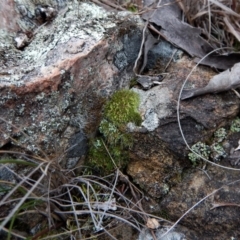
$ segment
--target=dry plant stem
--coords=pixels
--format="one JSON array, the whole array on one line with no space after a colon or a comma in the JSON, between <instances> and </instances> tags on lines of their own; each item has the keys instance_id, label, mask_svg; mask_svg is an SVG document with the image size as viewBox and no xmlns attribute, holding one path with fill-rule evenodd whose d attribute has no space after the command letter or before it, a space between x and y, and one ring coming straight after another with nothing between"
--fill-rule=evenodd
<instances>
[{"instance_id":1,"label":"dry plant stem","mask_svg":"<svg viewBox=\"0 0 240 240\"><path fill-rule=\"evenodd\" d=\"M109 197L108 201L112 201L111 200L113 196L114 190L115 190L118 179L119 172L118 167L117 170L114 184L112 188L112 190ZM115 166L116 167L117 167L116 164L111 155L107 147L104 142L105 141L102 141L104 145L104 146L108 153ZM100 219L99 223L97 227L99 227L96 229L101 229L101 226L100 226L102 223L104 216L103 214L100 218ZM107 211L107 207L104 211L105 212Z\"/></svg>"},{"instance_id":2,"label":"dry plant stem","mask_svg":"<svg viewBox=\"0 0 240 240\"><path fill-rule=\"evenodd\" d=\"M51 217L51 212L50 197L50 192L49 194L50 190L51 180L51 176L50 174L48 184L47 199L47 210L46 208L47 212L47 216L48 220L49 228L53 226L51 225L55 225L54 224Z\"/></svg>"},{"instance_id":3,"label":"dry plant stem","mask_svg":"<svg viewBox=\"0 0 240 240\"><path fill-rule=\"evenodd\" d=\"M203 198L195 204L182 215L174 224L174 225L169 228L161 237L161 238L163 237L171 231L183 218L197 206L202 202L209 197L213 195L218 191L225 187L226 186L228 186L236 183L240 181L240 179L235 181L234 181L227 184L225 184L221 187L215 190L214 191Z\"/></svg>"},{"instance_id":4,"label":"dry plant stem","mask_svg":"<svg viewBox=\"0 0 240 240\"><path fill-rule=\"evenodd\" d=\"M80 227L78 219L76 214L75 213L76 209L71 195L69 188L67 188L68 195L71 202L72 209L73 207L75 221L77 225L79 237L82 238L81 230Z\"/></svg>"},{"instance_id":5,"label":"dry plant stem","mask_svg":"<svg viewBox=\"0 0 240 240\"><path fill-rule=\"evenodd\" d=\"M210 40L211 34L211 12L210 3L208 0L208 17L209 23L208 36L208 40Z\"/></svg>"},{"instance_id":6,"label":"dry plant stem","mask_svg":"<svg viewBox=\"0 0 240 240\"><path fill-rule=\"evenodd\" d=\"M107 235L111 237L111 239L115 240L119 240L117 239L112 235L111 236L110 232L108 232L104 227L103 230Z\"/></svg>"},{"instance_id":7,"label":"dry plant stem","mask_svg":"<svg viewBox=\"0 0 240 240\"><path fill-rule=\"evenodd\" d=\"M17 239L24 239L24 240L27 238L25 236L21 236L21 235L13 231L11 231L11 235L17 237ZM10 231L6 228L4 227L3 227L2 230L7 233Z\"/></svg>"},{"instance_id":8,"label":"dry plant stem","mask_svg":"<svg viewBox=\"0 0 240 240\"><path fill-rule=\"evenodd\" d=\"M225 10L223 11L230 15L234 15L232 16L236 17L240 18L240 15L235 12L231 9L226 6L220 2L215 0L208 0L211 2L222 9L223 10Z\"/></svg>"},{"instance_id":9,"label":"dry plant stem","mask_svg":"<svg viewBox=\"0 0 240 240\"><path fill-rule=\"evenodd\" d=\"M50 162L48 161L47 160L40 157L33 156L28 154L14 151L2 150L0 150L0 154L3 153L15 154L20 155L26 156L32 158L33 158L42 162ZM35 163L37 162L32 161Z\"/></svg>"},{"instance_id":10,"label":"dry plant stem","mask_svg":"<svg viewBox=\"0 0 240 240\"><path fill-rule=\"evenodd\" d=\"M201 168L195 167L205 173L206 175L209 179L210 181L211 179L212 178L208 175L207 171Z\"/></svg>"},{"instance_id":11,"label":"dry plant stem","mask_svg":"<svg viewBox=\"0 0 240 240\"><path fill-rule=\"evenodd\" d=\"M112 200L114 191L115 191L118 179L119 170L117 168L116 178L115 176L115 181L110 194L108 200L110 202ZM101 226L103 221L104 216L103 214L100 218L99 225L98 227L100 228L100 224ZM104 213L107 211L107 208L105 208Z\"/></svg>"},{"instance_id":12,"label":"dry plant stem","mask_svg":"<svg viewBox=\"0 0 240 240\"><path fill-rule=\"evenodd\" d=\"M115 169L119 169L118 168L110 153L104 141L102 139L102 142L109 156L115 167Z\"/></svg>"},{"instance_id":13,"label":"dry plant stem","mask_svg":"<svg viewBox=\"0 0 240 240\"><path fill-rule=\"evenodd\" d=\"M226 47L227 48L218 48L210 52L201 59L193 68L190 72L187 77L184 81L180 90L177 103L177 119L180 132L184 142L188 149L200 158L206 162L215 166L220 167L224 169L238 171L240 171L240 169L236 168L227 167L213 162L203 157L196 152L192 150L187 141L185 137L181 126L180 117L180 107L181 95L184 87L189 78L192 73L201 62L207 57L213 53L219 50L226 49L230 49Z\"/></svg>"},{"instance_id":14,"label":"dry plant stem","mask_svg":"<svg viewBox=\"0 0 240 240\"><path fill-rule=\"evenodd\" d=\"M34 190L42 180L47 174L48 169L51 163L49 162L46 166L44 171L43 172L43 173L33 186L32 188L28 190L28 191L25 195L13 209L11 212L5 219L1 224L0 227L0 232L4 226L5 227L6 224L12 217L20 207L26 200L28 197ZM15 190L10 192L10 193L13 192L20 186L24 183L24 180L23 180L12 190ZM7 196L1 201L0 205L3 205L5 200L10 196L11 196L11 194L7 194ZM34 168L34 172L38 169L42 167L45 164L41 163L35 170Z\"/></svg>"},{"instance_id":15,"label":"dry plant stem","mask_svg":"<svg viewBox=\"0 0 240 240\"><path fill-rule=\"evenodd\" d=\"M230 22L227 16L226 15L223 19L230 32L234 35L239 42L240 42L240 35L239 34L234 28Z\"/></svg>"},{"instance_id":16,"label":"dry plant stem","mask_svg":"<svg viewBox=\"0 0 240 240\"><path fill-rule=\"evenodd\" d=\"M24 182L25 182L25 179L22 179L7 195L1 200L0 205L1 206L5 204L7 199L20 187L22 187ZM40 165L36 167L38 168L36 168L31 172L28 174L27 178L29 177L39 169L44 163L40 163L42 164L38 164Z\"/></svg>"},{"instance_id":17,"label":"dry plant stem","mask_svg":"<svg viewBox=\"0 0 240 240\"><path fill-rule=\"evenodd\" d=\"M115 218L119 220L128 224L134 228L139 231L141 231L141 229L139 228L131 222L115 214L113 214L109 212L104 212L92 210L91 209L91 214L102 215L106 216L107 217ZM79 215L89 214L90 212L89 210L78 210L75 212L78 216ZM64 211L66 212L59 211L59 213L73 214L73 211Z\"/></svg>"},{"instance_id":18,"label":"dry plant stem","mask_svg":"<svg viewBox=\"0 0 240 240\"><path fill-rule=\"evenodd\" d=\"M227 203L221 202L223 203L213 203L213 206L210 210L220 207L232 206L236 207L240 207L240 204L231 203Z\"/></svg>"},{"instance_id":19,"label":"dry plant stem","mask_svg":"<svg viewBox=\"0 0 240 240\"><path fill-rule=\"evenodd\" d=\"M165 40L168 41L170 40L167 40L165 36L152 25L150 23L148 26L149 30L150 29L156 33ZM173 43L172 42L172 44L173 44Z\"/></svg>"},{"instance_id":20,"label":"dry plant stem","mask_svg":"<svg viewBox=\"0 0 240 240\"><path fill-rule=\"evenodd\" d=\"M175 49L173 53L172 54L172 55L165 68L163 72L167 72L166 71L172 61L174 56L177 51L177 49Z\"/></svg>"},{"instance_id":21,"label":"dry plant stem","mask_svg":"<svg viewBox=\"0 0 240 240\"><path fill-rule=\"evenodd\" d=\"M164 221L168 223L169 224L173 224L173 222L169 221L164 219L151 214L146 213L140 210L131 209L130 211L129 207L126 207L119 205L118 204L117 208L120 209L127 211L129 211L133 213L142 215L142 214L146 216L147 217L155 218L159 220L160 221ZM63 204L58 202L54 200L53 200L56 204L64 208L68 208L72 206L72 205L69 201L69 204ZM86 203L79 203L73 202L73 203L75 207L80 206L78 207L85 206L86 206ZM61 212L63 214L67 214L67 212L62 212L59 210L54 211L59 214ZM96 201L96 202L91 201L90 203L91 205L96 204L100 203ZM128 200L130 203L130 200L126 199L124 200ZM126 197L122 196L123 199ZM134 205L135 204L131 202L131 204L132 204ZM119 194L117 191L116 194Z\"/></svg>"},{"instance_id":22,"label":"dry plant stem","mask_svg":"<svg viewBox=\"0 0 240 240\"><path fill-rule=\"evenodd\" d=\"M234 89L231 90L236 94L238 98L240 98L240 94Z\"/></svg>"},{"instance_id":23,"label":"dry plant stem","mask_svg":"<svg viewBox=\"0 0 240 240\"><path fill-rule=\"evenodd\" d=\"M33 236L31 240L34 240L43 239L42 236L46 235L46 234L55 229L59 229L62 225L63 227L63 223L58 223L57 225L53 226L52 226L49 228L44 229L35 235ZM49 239L48 236L47 238L43 238L45 239ZM50 239L52 237L51 235Z\"/></svg>"},{"instance_id":24,"label":"dry plant stem","mask_svg":"<svg viewBox=\"0 0 240 240\"><path fill-rule=\"evenodd\" d=\"M146 36L146 31L148 24L148 20L145 24L143 31L142 41L141 44L137 59L136 60L134 64L133 71L136 75L138 75L137 66L138 68L138 63L143 53L143 47L145 42Z\"/></svg>"},{"instance_id":25,"label":"dry plant stem","mask_svg":"<svg viewBox=\"0 0 240 240\"><path fill-rule=\"evenodd\" d=\"M134 196L135 200L138 204L137 204L139 208L143 213L144 211L142 207L141 202L142 201L138 201L138 200L131 184L129 184L129 186L131 190L132 195ZM117 182L119 173L123 176L123 175L119 169L117 167L116 175L118 176L116 176L114 185L112 189L112 191L110 195L109 200L111 200L112 199L113 191L116 187ZM106 150L108 153L108 154L113 162L116 168L116 165L107 147L104 142L105 141L102 141ZM155 240L157 240L153 230L151 228L150 230L152 235L154 239ZM144 214L145 220L145 222L147 222L147 218ZM102 216L101 223L104 216L103 214ZM128 183L130 183L129 181L128 179ZM103 212L106 212L106 208L105 211ZM100 221L99 222L100 224Z\"/></svg>"},{"instance_id":26,"label":"dry plant stem","mask_svg":"<svg viewBox=\"0 0 240 240\"><path fill-rule=\"evenodd\" d=\"M168 3L161 5L159 5L159 2L158 5L160 6L156 6L155 8L154 4L155 5L154 1L150 6L146 7L145 7L137 13L134 14L138 15L141 15L147 12L154 10L156 10L165 6L171 5L177 3L181 3L181 0L177 0L174 2ZM160 0L160 4L161 3L161 0Z\"/></svg>"},{"instance_id":27,"label":"dry plant stem","mask_svg":"<svg viewBox=\"0 0 240 240\"><path fill-rule=\"evenodd\" d=\"M75 186L70 184L66 184L63 186L70 187L74 187L79 190L81 194L84 199L85 203L87 203L87 206L89 210L88 211L89 214L90 212L91 218L95 227L96 228L98 224L97 225L98 220L96 216L95 218L94 212L92 208L91 203L88 195L87 197L79 186ZM68 212L60 212L56 211L56 213L61 213L63 214ZM95 196L94 196L96 200L97 198L96 194ZM89 184L87 183L88 188L89 190ZM76 212L75 210L74 215Z\"/></svg>"},{"instance_id":28,"label":"dry plant stem","mask_svg":"<svg viewBox=\"0 0 240 240\"><path fill-rule=\"evenodd\" d=\"M133 68L133 72L134 72L136 76L139 76L139 74L137 70L138 70L137 67L138 67L138 63L140 59L143 54L144 49L142 48L144 48L144 44L146 40L146 30L148 26L149 22L149 21L153 15L154 15L156 10L154 10L150 17L146 22L144 27L143 32L142 40L140 48L137 59L136 60ZM157 9L160 6L161 2L161 0L160 0L157 5Z\"/></svg>"}]
</instances>

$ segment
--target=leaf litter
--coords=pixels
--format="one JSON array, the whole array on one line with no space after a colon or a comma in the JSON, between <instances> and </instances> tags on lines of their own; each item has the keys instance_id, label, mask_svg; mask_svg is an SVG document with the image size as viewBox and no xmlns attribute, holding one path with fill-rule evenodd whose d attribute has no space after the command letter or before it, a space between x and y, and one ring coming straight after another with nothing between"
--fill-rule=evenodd
<instances>
[{"instance_id":1,"label":"leaf litter","mask_svg":"<svg viewBox=\"0 0 240 240\"><path fill-rule=\"evenodd\" d=\"M235 64L240 62L240 55L237 51L239 48L240 33L239 14L240 3L235 0L231 1L223 0L220 1L212 0L207 1L203 0L184 0L180 1L170 0L145 0L140 4L141 1L125 1L115 0L114 3L119 9L119 6L128 10L126 3L134 5L139 12L135 14L140 14L142 19L146 21L146 27L143 32L143 41L137 64L135 64L135 72L137 75L142 73L147 61L147 55L149 51L155 44L163 39L171 43L175 46L181 49L194 58L195 63L200 61L198 60L209 54L200 64L221 70L225 70L230 68ZM211 54L208 53L218 48L222 50L215 51ZM106 4L106 0L100 2Z\"/></svg>"}]
</instances>

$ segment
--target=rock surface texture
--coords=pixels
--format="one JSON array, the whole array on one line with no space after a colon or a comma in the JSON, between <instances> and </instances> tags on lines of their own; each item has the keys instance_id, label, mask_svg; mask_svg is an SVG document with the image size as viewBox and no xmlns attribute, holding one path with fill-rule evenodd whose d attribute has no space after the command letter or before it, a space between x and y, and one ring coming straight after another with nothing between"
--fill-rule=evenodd
<instances>
[{"instance_id":1,"label":"rock surface texture","mask_svg":"<svg viewBox=\"0 0 240 240\"><path fill-rule=\"evenodd\" d=\"M63 153L69 148L68 141L77 132L81 131L89 136L96 131L100 119L103 102L109 95L117 89L127 86L131 77L127 70L133 62L137 55L141 40L141 21L137 17L125 15L116 15L90 3L80 3L79 7L70 1L60 1L60 5L56 5L57 1L52 5L57 11L57 16L40 26L34 15L34 7L37 8L37 3L31 7L18 3L11 2L12 6L17 10L14 14L19 14L18 29L6 29L8 23L6 18L5 29L0 30L1 46L3 53L0 81L1 101L1 124L0 146L3 146L9 142L11 137L15 138L18 144L35 153L39 152L39 148L50 154L54 149ZM11 35L17 34L17 30L22 30L26 32L31 30L34 34L28 44L22 50L16 49ZM21 14L24 8L30 17ZM34 23L30 27L27 23ZM77 158L76 154L69 154Z\"/></svg>"},{"instance_id":2,"label":"rock surface texture","mask_svg":"<svg viewBox=\"0 0 240 240\"><path fill-rule=\"evenodd\" d=\"M87 153L88 138L94 137L101 120L102 110L105 101L116 90L129 87L134 75L132 69L141 44L142 31L144 24L139 17L125 12L115 14L89 2L63 1L26 1L0 1L0 11L12 10L2 16L4 20L0 24L0 64L0 110L0 148L20 146L36 154L41 153L41 148L50 158L66 153L62 163L64 167L73 168ZM126 170L133 180L146 194L154 199L171 221L177 220L184 212L205 196L230 181L237 179L238 173L225 170L212 166L207 168L211 181L203 171L192 168L191 162L186 158L188 151L180 133L177 118L177 103L181 86L194 66L193 61L186 56L173 58L166 71L164 62L168 62L175 49L161 41L148 56L155 61L148 66L148 70L156 75L162 74L164 78L161 84L151 83L148 89L136 84L132 89L140 95L140 104L139 108L143 121L140 127L129 125L129 130L134 137L134 144L130 152L129 164ZM180 102L180 113L181 125L187 141L191 145L199 141L209 140L216 129L223 126L229 126L231 120L239 114L239 100L232 91L219 94L211 94ZM234 206L211 209L213 202L228 202L239 199L237 185L232 185L222 189L193 211L181 223L194 232L184 233L188 239L236 239L240 237L239 224L239 207ZM205 67L198 67L191 75L187 84L202 88L215 73ZM236 141L228 143L229 154L231 146L237 148ZM224 164L229 166L227 159ZM161 215L160 211L154 214ZM46 3L52 8L47 8Z\"/></svg>"}]
</instances>

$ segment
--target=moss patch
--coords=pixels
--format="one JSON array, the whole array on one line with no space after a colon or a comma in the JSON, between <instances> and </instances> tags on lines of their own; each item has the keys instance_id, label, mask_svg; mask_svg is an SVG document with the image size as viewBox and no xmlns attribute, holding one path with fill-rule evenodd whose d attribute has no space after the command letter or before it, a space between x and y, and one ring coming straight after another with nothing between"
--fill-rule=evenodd
<instances>
[{"instance_id":1,"label":"moss patch","mask_svg":"<svg viewBox=\"0 0 240 240\"><path fill-rule=\"evenodd\" d=\"M92 142L89 153L89 162L91 166L105 174L111 173L115 169L115 165L121 169L125 167L127 163L128 157L128 152L133 144L133 140L131 134L126 131L126 124L130 122L140 125L142 120L140 115L138 111L139 101L139 95L133 91L124 89L117 92L113 94L112 98L106 103L104 110L103 118L99 126L99 130L101 137L94 139ZM111 159L107 151L107 148L111 156L113 158ZM114 164L112 160L112 159L114 160ZM104 145L105 142L106 148Z\"/></svg>"},{"instance_id":2,"label":"moss patch","mask_svg":"<svg viewBox=\"0 0 240 240\"><path fill-rule=\"evenodd\" d=\"M133 122L137 125L141 125L140 124L142 120L140 115L138 111L139 101L139 95L136 93L130 90L123 89L113 94L113 95L110 101L106 104L104 112L104 117L115 125L118 126L122 124L126 124L129 122Z\"/></svg>"}]
</instances>

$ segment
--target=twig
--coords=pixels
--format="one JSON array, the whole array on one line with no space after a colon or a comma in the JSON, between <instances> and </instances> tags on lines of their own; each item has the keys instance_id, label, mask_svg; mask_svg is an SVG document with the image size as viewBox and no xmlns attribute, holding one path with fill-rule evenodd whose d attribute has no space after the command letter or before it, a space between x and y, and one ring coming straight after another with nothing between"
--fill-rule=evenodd
<instances>
[{"instance_id":1,"label":"twig","mask_svg":"<svg viewBox=\"0 0 240 240\"><path fill-rule=\"evenodd\" d=\"M220 207L232 206L239 207L240 207L240 204L231 203L227 203L221 202L223 203L213 203L213 206L210 210Z\"/></svg>"}]
</instances>

